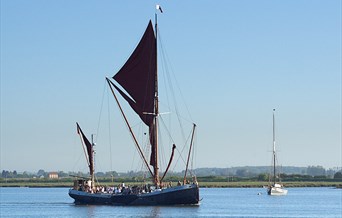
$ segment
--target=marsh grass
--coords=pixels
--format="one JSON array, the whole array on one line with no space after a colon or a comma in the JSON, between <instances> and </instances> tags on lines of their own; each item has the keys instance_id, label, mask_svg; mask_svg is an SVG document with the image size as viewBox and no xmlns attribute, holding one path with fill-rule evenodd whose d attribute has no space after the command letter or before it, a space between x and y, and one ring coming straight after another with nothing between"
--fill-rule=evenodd
<instances>
[{"instance_id":1,"label":"marsh grass","mask_svg":"<svg viewBox=\"0 0 342 218\"><path fill-rule=\"evenodd\" d=\"M0 179L0 187L47 187L73 187L73 178L64 178L62 179ZM198 177L200 187L215 188L254 188L267 186L269 182L259 181L202 181ZM294 182L283 182L285 187L333 187L342 188L342 181L296 181ZM123 181L113 182L106 180L99 180L99 184L105 186L118 186ZM125 182L125 184L130 186L139 185L143 184L143 182ZM172 181L173 186L177 185L177 181Z\"/></svg>"}]
</instances>

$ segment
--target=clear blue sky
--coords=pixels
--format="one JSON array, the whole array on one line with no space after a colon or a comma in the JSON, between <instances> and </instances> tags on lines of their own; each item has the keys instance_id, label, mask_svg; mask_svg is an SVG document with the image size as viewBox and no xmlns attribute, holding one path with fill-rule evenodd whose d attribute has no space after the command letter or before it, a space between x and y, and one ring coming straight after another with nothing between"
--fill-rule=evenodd
<instances>
[{"instance_id":1,"label":"clear blue sky","mask_svg":"<svg viewBox=\"0 0 342 218\"><path fill-rule=\"evenodd\" d=\"M165 13L159 16L159 26L163 42L194 121L198 124L196 167L223 167L253 165L269 165L271 161L272 137L272 109L276 107L277 131L277 143L279 151L279 162L285 166L321 165L328 168L341 166L341 1L337 0L243 1L222 0L218 1L181 1L177 0L143 1L89 1L1 0L1 169L36 172L40 169L51 170L88 170L79 167L85 162L74 122L79 121L87 135L97 130L105 76L113 76L129 56L142 35L149 19L154 19L155 4L161 4ZM131 151L122 151L114 145L126 143L112 140L113 170L125 171L130 169L131 163L126 161ZM96 158L104 160L98 167L102 171L108 171L108 146L102 148L98 142ZM115 139L116 124L110 128ZM118 112L113 105L114 114Z\"/></svg>"}]
</instances>

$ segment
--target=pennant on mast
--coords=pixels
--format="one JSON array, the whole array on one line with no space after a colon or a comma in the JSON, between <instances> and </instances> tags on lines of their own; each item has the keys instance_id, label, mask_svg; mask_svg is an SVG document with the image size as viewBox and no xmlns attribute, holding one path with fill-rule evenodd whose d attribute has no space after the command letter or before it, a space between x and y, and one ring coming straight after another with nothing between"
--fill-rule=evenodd
<instances>
[{"instance_id":1,"label":"pennant on mast","mask_svg":"<svg viewBox=\"0 0 342 218\"><path fill-rule=\"evenodd\" d=\"M159 10L162 14L163 12L163 11L160 5L156 5L156 10Z\"/></svg>"}]
</instances>

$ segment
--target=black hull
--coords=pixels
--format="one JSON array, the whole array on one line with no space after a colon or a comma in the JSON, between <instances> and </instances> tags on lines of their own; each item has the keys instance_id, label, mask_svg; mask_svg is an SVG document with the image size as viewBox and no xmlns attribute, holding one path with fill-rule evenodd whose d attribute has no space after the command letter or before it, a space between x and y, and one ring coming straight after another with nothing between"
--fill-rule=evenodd
<instances>
[{"instance_id":1,"label":"black hull","mask_svg":"<svg viewBox=\"0 0 342 218\"><path fill-rule=\"evenodd\" d=\"M155 191L150 193L138 194L111 194L101 193L93 194L81 191L70 189L68 195L74 199L76 204L91 204L114 205L195 205L199 203L199 190L198 186L193 184L194 185L190 185L178 186L169 188L159 191Z\"/></svg>"}]
</instances>

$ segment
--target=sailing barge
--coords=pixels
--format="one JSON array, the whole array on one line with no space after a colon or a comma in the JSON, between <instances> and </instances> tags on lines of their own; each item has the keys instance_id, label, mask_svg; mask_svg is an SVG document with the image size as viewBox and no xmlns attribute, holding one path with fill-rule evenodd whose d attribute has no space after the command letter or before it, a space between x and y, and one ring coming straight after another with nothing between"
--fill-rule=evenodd
<instances>
[{"instance_id":1,"label":"sailing barge","mask_svg":"<svg viewBox=\"0 0 342 218\"><path fill-rule=\"evenodd\" d=\"M95 185L94 172L94 143L89 141L77 123L77 130L87 154L87 159L90 171L90 179L78 179L74 181L74 187L69 190L69 196L73 198L77 204L96 204L119 205L195 205L199 203L199 187L195 176L190 184L186 179L188 167L196 124L193 124L192 136L190 146L183 183L179 182L177 186L173 186L168 185L163 181L172 161L176 146L173 144L171 158L162 178L159 174L158 155L158 118L159 114L157 58L157 14L154 31L152 23L150 20L140 41L132 54L123 66L113 78L122 88L120 88L111 80L106 78L108 84L131 134L140 156L153 181L151 185L147 185L132 187L126 187L123 185L117 189L107 190L101 190ZM146 159L132 130L115 93L117 91L127 101L133 111L139 116L141 120L149 129L149 142L151 146L151 154L149 164ZM151 170L150 166L154 167Z\"/></svg>"}]
</instances>

